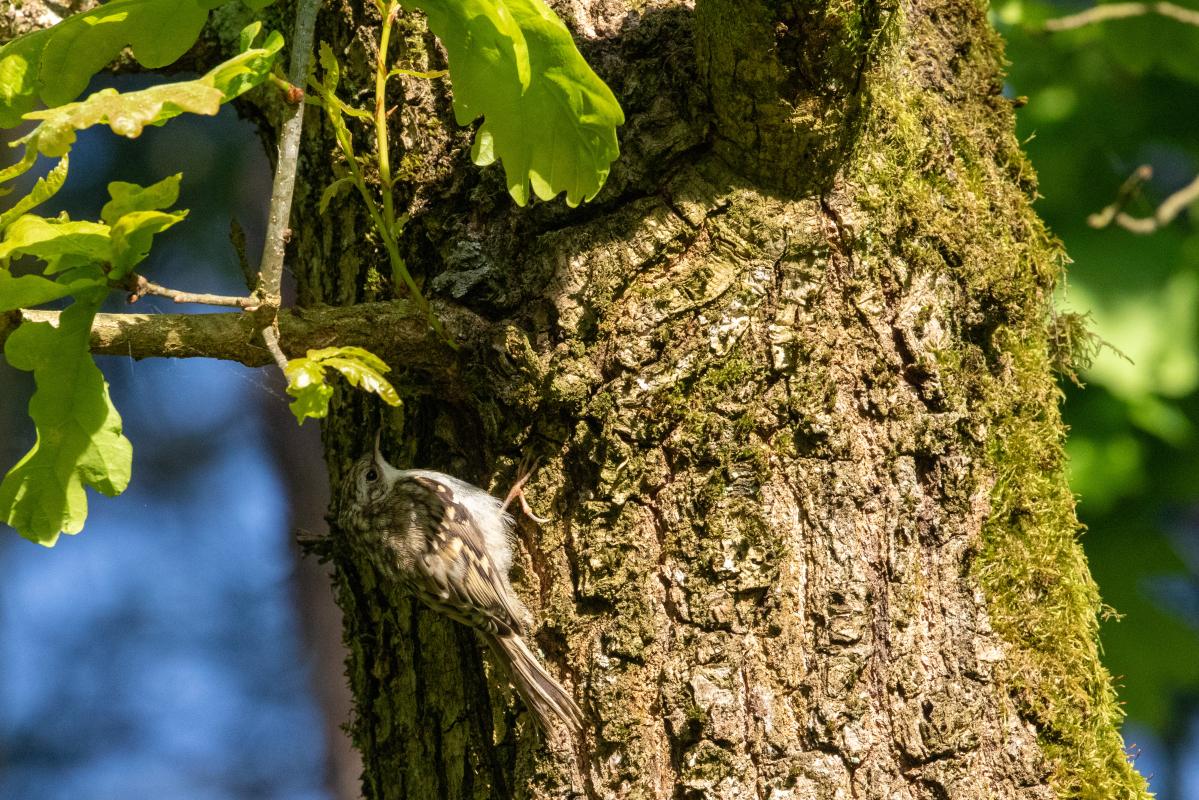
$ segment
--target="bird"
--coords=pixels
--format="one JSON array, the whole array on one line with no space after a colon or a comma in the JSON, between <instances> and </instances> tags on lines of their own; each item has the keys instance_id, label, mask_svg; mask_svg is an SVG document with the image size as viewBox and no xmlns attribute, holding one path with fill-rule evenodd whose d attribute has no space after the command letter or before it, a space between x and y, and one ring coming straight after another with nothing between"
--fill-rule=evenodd
<instances>
[{"instance_id":1,"label":"bird","mask_svg":"<svg viewBox=\"0 0 1199 800\"><path fill-rule=\"evenodd\" d=\"M540 728L549 735L556 720L563 724L575 738L583 731L583 714L568 691L547 671L526 640L533 619L508 579L513 557L512 517L506 511L506 504L484 490L448 474L426 469L397 470L383 458L378 435L373 452L356 461L344 478L339 497L338 527L357 538L384 577L399 583L429 607L478 632L504 664L511 679Z\"/></svg>"}]
</instances>

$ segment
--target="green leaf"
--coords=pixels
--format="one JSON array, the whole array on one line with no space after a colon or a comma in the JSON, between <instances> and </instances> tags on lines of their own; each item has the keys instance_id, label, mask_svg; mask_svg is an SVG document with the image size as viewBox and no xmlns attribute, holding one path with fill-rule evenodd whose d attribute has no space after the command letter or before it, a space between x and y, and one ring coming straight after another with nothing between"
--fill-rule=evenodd
<instances>
[{"instance_id":1,"label":"green leaf","mask_svg":"<svg viewBox=\"0 0 1199 800\"><path fill-rule=\"evenodd\" d=\"M261 22L255 22L244 28L240 36L241 52L214 68L201 79L223 92L223 103L231 100L262 83L268 78L277 56L284 44L283 36L278 31L271 31L259 47L253 46L262 28Z\"/></svg>"},{"instance_id":2,"label":"green leaf","mask_svg":"<svg viewBox=\"0 0 1199 800\"><path fill-rule=\"evenodd\" d=\"M40 57L50 31L36 31L11 41L0 48L0 128L10 128L18 124L22 115L33 108L35 101L35 91Z\"/></svg>"},{"instance_id":3,"label":"green leaf","mask_svg":"<svg viewBox=\"0 0 1199 800\"><path fill-rule=\"evenodd\" d=\"M229 0L111 0L100 7L68 17L52 27L27 34L0 47L0 129L16 126L24 114L31 111L39 97L46 106L57 106L72 100L84 90L92 76L109 63L127 46L131 47L134 57L144 66L151 69L162 67L176 60L192 46L207 19L209 10L223 4ZM242 0L252 9L257 10L269 4L270 0Z\"/></svg>"},{"instance_id":4,"label":"green leaf","mask_svg":"<svg viewBox=\"0 0 1199 800\"><path fill-rule=\"evenodd\" d=\"M187 214L186 209L178 212L144 211L131 212L122 216L111 228L111 278L117 280L126 275L148 255L154 235L171 227L184 219Z\"/></svg>"},{"instance_id":5,"label":"green leaf","mask_svg":"<svg viewBox=\"0 0 1199 800\"><path fill-rule=\"evenodd\" d=\"M340 65L330 46L326 41L320 42L318 59L324 76L321 85L329 94L335 93L338 87L340 79Z\"/></svg>"},{"instance_id":6,"label":"green leaf","mask_svg":"<svg viewBox=\"0 0 1199 800\"><path fill-rule=\"evenodd\" d=\"M251 48L219 65L202 77L195 80L163 84L135 92L121 93L112 88L93 93L86 100L24 115L26 119L42 121L34 130L18 141L35 147L42 155L63 156L75 141L77 131L99 124L107 124L114 133L130 138L137 138L147 125L160 125L183 113L216 115L221 104L246 91L266 79L282 45L282 38L273 31L261 47ZM250 42L258 30L257 23L248 28L249 34L245 41Z\"/></svg>"},{"instance_id":7,"label":"green leaf","mask_svg":"<svg viewBox=\"0 0 1199 800\"><path fill-rule=\"evenodd\" d=\"M35 147L26 146L24 155L20 160L0 171L0 184L6 183L22 175L32 168L38 157L38 154ZM7 194L11 190L5 190L3 194Z\"/></svg>"},{"instance_id":8,"label":"green leaf","mask_svg":"<svg viewBox=\"0 0 1199 800\"><path fill-rule=\"evenodd\" d=\"M391 69L386 76L389 78L403 76L415 78L423 80L433 80L444 77L448 74L448 70L421 71L397 67Z\"/></svg>"},{"instance_id":9,"label":"green leaf","mask_svg":"<svg viewBox=\"0 0 1199 800\"><path fill-rule=\"evenodd\" d=\"M27 113L26 118L43 120L27 138L45 156L61 156L68 151L76 139L75 132L99 124L107 124L114 133L130 138L138 138L146 125L160 125L183 112L214 116L219 110L223 94L218 89L195 81L166 84L139 91L122 94L111 88L96 92L83 101L64 105L47 111Z\"/></svg>"},{"instance_id":10,"label":"green leaf","mask_svg":"<svg viewBox=\"0 0 1199 800\"><path fill-rule=\"evenodd\" d=\"M137 184L117 181L107 186L111 199L101 210L101 219L111 226L123 215L136 211L150 211L168 208L177 203L182 173L177 173L147 187L142 187Z\"/></svg>"},{"instance_id":11,"label":"green leaf","mask_svg":"<svg viewBox=\"0 0 1199 800\"><path fill-rule=\"evenodd\" d=\"M361 347L345 346L309 350L305 357L289 360L284 371L288 381L287 392L296 399L289 406L300 424L307 418L324 418L334 390L325 382L325 368L332 368L341 373L351 385L376 394L388 404L395 406L401 402L397 392L383 376L391 369L379 358Z\"/></svg>"},{"instance_id":12,"label":"green leaf","mask_svg":"<svg viewBox=\"0 0 1199 800\"><path fill-rule=\"evenodd\" d=\"M365 349L356 347L336 347L309 352L309 357L317 360L322 366L334 368L353 386L378 395L389 405L398 406L401 402L398 394L389 382L382 376L391 370L382 360Z\"/></svg>"},{"instance_id":13,"label":"green leaf","mask_svg":"<svg viewBox=\"0 0 1199 800\"><path fill-rule=\"evenodd\" d=\"M65 155L48 173L44 178L39 178L30 192L19 200L9 209L0 215L0 234L4 231L13 221L55 195L66 180L68 169L68 159Z\"/></svg>"},{"instance_id":14,"label":"green leaf","mask_svg":"<svg viewBox=\"0 0 1199 800\"><path fill-rule=\"evenodd\" d=\"M350 105L341 100L336 94L340 79L340 65L327 42L321 41L319 48L319 60L323 74L319 81L310 76L310 83L317 89L321 102L316 104L325 106L331 118L340 123L340 114L351 116L373 124L374 118L370 112Z\"/></svg>"},{"instance_id":15,"label":"green leaf","mask_svg":"<svg viewBox=\"0 0 1199 800\"><path fill-rule=\"evenodd\" d=\"M0 243L0 262L18 255L31 255L47 263L46 274L52 274L68 267L90 262L101 263L111 260L111 251L108 226L100 223L62 219L46 219L32 215L26 215L19 218L6 229L4 241Z\"/></svg>"},{"instance_id":16,"label":"green leaf","mask_svg":"<svg viewBox=\"0 0 1199 800\"><path fill-rule=\"evenodd\" d=\"M520 206L528 203L530 183L536 196L546 201L564 191L570 207L596 196L619 152L615 128L625 120L614 95L583 60L563 22L540 0L405 0L405 4L425 11L431 28L448 50L456 119L465 126L481 115L485 118L477 133L472 155L477 164L484 165L502 159L510 195Z\"/></svg>"},{"instance_id":17,"label":"green leaf","mask_svg":"<svg viewBox=\"0 0 1199 800\"><path fill-rule=\"evenodd\" d=\"M324 369L309 358L289 359L283 372L288 381L286 391L296 399L288 406L301 424L307 418L324 418L327 414L329 400L332 396L334 390L325 383Z\"/></svg>"},{"instance_id":18,"label":"green leaf","mask_svg":"<svg viewBox=\"0 0 1199 800\"><path fill-rule=\"evenodd\" d=\"M0 270L0 313L22 308L28 308L65 297L73 294L77 295L88 290L107 286L106 282L98 278L90 278L67 282L55 281L37 275L27 275L14 278L7 270Z\"/></svg>"},{"instance_id":19,"label":"green leaf","mask_svg":"<svg viewBox=\"0 0 1199 800\"><path fill-rule=\"evenodd\" d=\"M4 353L11 366L34 373L37 388L28 407L37 429L37 442L0 483L0 517L26 538L51 547L61 532L72 534L80 531L87 514L86 484L109 496L121 493L130 480L132 447L123 435L121 419L110 400L106 382L89 355L88 345L92 320L107 291L99 289L82 294L61 316L57 328L48 323L24 323L8 337Z\"/></svg>"},{"instance_id":20,"label":"green leaf","mask_svg":"<svg viewBox=\"0 0 1199 800\"><path fill-rule=\"evenodd\" d=\"M307 384L302 387L298 386L293 389L289 384L288 391L295 399L289 404L289 408L301 424L307 418L321 419L328 414L328 404L334 392L332 387L324 383L323 382Z\"/></svg>"},{"instance_id":21,"label":"green leaf","mask_svg":"<svg viewBox=\"0 0 1199 800\"><path fill-rule=\"evenodd\" d=\"M353 186L353 177L348 175L337 179L327 186L322 193L318 206L318 213L323 214L331 201L341 195L349 188Z\"/></svg>"},{"instance_id":22,"label":"green leaf","mask_svg":"<svg viewBox=\"0 0 1199 800\"><path fill-rule=\"evenodd\" d=\"M111 0L98 8L71 16L50 28L31 33L10 42L0 49L0 127L13 127L33 106L38 97L48 106L60 105L71 100L84 90L92 76L116 57L125 46L131 47L134 57L144 66L151 69L162 67L174 61L191 47L207 19L208 10L195 0Z\"/></svg>"},{"instance_id":23,"label":"green leaf","mask_svg":"<svg viewBox=\"0 0 1199 800\"><path fill-rule=\"evenodd\" d=\"M54 274L85 264L106 264L109 269L109 278L117 280L123 277L147 256L154 236L183 220L188 211L165 212L153 209L171 204L177 199L179 178L178 174L146 188L118 181L108 186L112 200L103 207L102 216L113 225L87 221L73 221L66 218L47 219L33 215L24 215L13 222L4 232L4 240L0 242L0 262L22 255L32 256L46 262L45 274Z\"/></svg>"}]
</instances>

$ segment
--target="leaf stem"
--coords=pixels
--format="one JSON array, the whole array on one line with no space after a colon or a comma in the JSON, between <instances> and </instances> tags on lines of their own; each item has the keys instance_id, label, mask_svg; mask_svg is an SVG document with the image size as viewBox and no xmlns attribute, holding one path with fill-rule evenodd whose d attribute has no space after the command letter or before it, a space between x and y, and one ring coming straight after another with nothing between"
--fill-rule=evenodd
<instances>
[{"instance_id":1,"label":"leaf stem","mask_svg":"<svg viewBox=\"0 0 1199 800\"><path fill-rule=\"evenodd\" d=\"M325 67L325 76L319 81L314 78L308 83L317 93L306 102L322 106L332 123L337 144L344 158L350 178L361 196L373 226L377 232L387 253L394 285L403 284L416 305L426 316L429 325L453 350L458 348L422 293L419 286L412 276L400 251L399 237L407 218L406 214L397 218L394 199L394 178L391 171L388 132L387 83L393 72L388 69L388 54L392 29L401 6L396 0L374 0L382 19L376 58L375 83L375 105L372 113L349 106L336 97L338 76L336 63L325 64L326 57L333 59L331 52L323 50L322 63ZM361 164L355 153L351 135L343 115L368 119L373 123L376 149L376 162L382 203L377 201L363 173Z\"/></svg>"},{"instance_id":2,"label":"leaf stem","mask_svg":"<svg viewBox=\"0 0 1199 800\"><path fill-rule=\"evenodd\" d=\"M394 203L394 183L391 171L388 135L387 84L390 74L388 67L388 53L392 28L400 9L399 3L394 0L377 3L383 18L376 61L374 119L378 165L383 205L381 225L376 218L376 225L379 229L387 251L394 279L402 281L419 306L428 313L430 324L440 336L448 338L440 321L432 311L408 269L405 261L399 251L398 238L403 222L396 219Z\"/></svg>"},{"instance_id":3,"label":"leaf stem","mask_svg":"<svg viewBox=\"0 0 1199 800\"><path fill-rule=\"evenodd\" d=\"M387 60L391 31L398 5L394 2L389 2L384 12L376 62L375 91L375 113L374 118L378 161L385 217L390 231L394 229L395 216L394 211L393 186L390 168L387 125L386 100L386 86L388 77Z\"/></svg>"}]
</instances>

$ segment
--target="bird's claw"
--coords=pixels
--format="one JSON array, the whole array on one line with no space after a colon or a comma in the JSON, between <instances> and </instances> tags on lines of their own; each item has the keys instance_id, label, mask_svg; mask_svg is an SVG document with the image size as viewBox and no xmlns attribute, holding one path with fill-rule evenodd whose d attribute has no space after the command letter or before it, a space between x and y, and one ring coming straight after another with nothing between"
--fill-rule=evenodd
<instances>
[{"instance_id":1,"label":"bird's claw","mask_svg":"<svg viewBox=\"0 0 1199 800\"><path fill-rule=\"evenodd\" d=\"M531 463L526 458L521 467L521 473L507 495L501 507L501 511L506 511L508 507L514 500L518 500L522 513L538 524L545 524L549 522L549 518L543 518L533 512L524 494L524 487L538 465L535 459Z\"/></svg>"}]
</instances>

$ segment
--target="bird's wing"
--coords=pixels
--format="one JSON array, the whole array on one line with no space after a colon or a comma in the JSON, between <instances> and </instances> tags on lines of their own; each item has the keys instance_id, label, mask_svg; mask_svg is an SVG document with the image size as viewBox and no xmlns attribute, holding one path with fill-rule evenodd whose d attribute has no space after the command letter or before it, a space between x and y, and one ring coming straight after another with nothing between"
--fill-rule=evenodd
<instances>
[{"instance_id":1,"label":"bird's wing","mask_svg":"<svg viewBox=\"0 0 1199 800\"><path fill-rule=\"evenodd\" d=\"M456 499L453 488L445 483L424 477L411 478L438 501L430 504L431 525L425 552L413 564L419 576L439 601L431 604L468 624L483 628L499 635L522 632L521 614L512 604L506 582L486 550L480 528L465 505Z\"/></svg>"}]
</instances>

